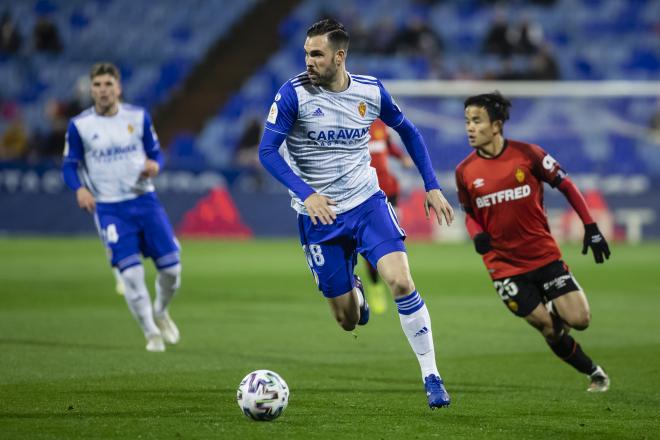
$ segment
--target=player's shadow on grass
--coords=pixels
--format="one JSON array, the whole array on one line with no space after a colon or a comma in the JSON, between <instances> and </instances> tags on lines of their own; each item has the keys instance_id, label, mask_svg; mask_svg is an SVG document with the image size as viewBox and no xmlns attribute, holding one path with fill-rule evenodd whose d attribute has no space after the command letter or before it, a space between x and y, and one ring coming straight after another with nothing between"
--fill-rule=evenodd
<instances>
[{"instance_id":1,"label":"player's shadow on grass","mask_svg":"<svg viewBox=\"0 0 660 440\"><path fill-rule=\"evenodd\" d=\"M108 345L93 343L68 342L49 340L19 339L21 338L0 338L0 346L4 345L25 346L49 347L58 348L72 348L83 349L106 350L125 350L131 347L126 346Z\"/></svg>"}]
</instances>

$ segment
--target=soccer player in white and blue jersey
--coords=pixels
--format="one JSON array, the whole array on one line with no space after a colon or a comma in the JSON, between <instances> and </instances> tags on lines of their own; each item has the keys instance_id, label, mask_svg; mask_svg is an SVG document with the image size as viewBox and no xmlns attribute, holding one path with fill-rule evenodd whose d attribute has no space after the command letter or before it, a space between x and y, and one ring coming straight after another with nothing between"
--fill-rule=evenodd
<instances>
[{"instance_id":1,"label":"soccer player in white and blue jersey","mask_svg":"<svg viewBox=\"0 0 660 440\"><path fill-rule=\"evenodd\" d=\"M75 191L79 207L95 215L96 222L109 253L112 266L118 269L125 287L125 298L129 308L141 327L146 338L148 351L161 352L165 350L165 343L176 344L180 337L178 328L169 316L168 306L180 284L181 268L178 243L166 214L156 196L152 178L158 174L163 161L158 140L147 110L120 102L121 89L119 69L110 63L97 63L91 69L91 94L94 105L71 120L68 127L64 152L63 175L66 184ZM156 295L153 307L145 281L141 255L152 258L158 270L155 289Z\"/></svg>"},{"instance_id":2,"label":"soccer player in white and blue jersey","mask_svg":"<svg viewBox=\"0 0 660 440\"><path fill-rule=\"evenodd\" d=\"M260 147L260 159L265 168L291 191L293 209L297 210L300 238L308 263L320 290L327 299L336 320L344 330L351 331L358 325L367 324L369 312L360 280L354 275L357 253L362 254L378 271L391 290L398 309L402 328L419 361L430 408L449 406L450 400L436 365L429 313L411 278L404 241L405 235L398 222L394 211L379 188L375 170L371 167L368 146L369 126L378 117L398 132L423 178L427 193L425 206L427 214L433 209L439 222L444 218L449 225L453 219L453 210L440 191L423 139L412 123L406 118L377 78L349 74L344 66L350 37L341 24L326 18L309 27L304 45L307 71L286 82L280 89L270 109ZM277 150L285 142L283 158Z\"/></svg>"}]
</instances>

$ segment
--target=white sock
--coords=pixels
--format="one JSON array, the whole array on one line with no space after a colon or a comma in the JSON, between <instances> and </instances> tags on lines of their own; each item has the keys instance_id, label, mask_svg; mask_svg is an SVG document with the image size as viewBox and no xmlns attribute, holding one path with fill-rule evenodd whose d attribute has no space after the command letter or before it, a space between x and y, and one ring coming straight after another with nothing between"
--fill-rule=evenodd
<instances>
[{"instance_id":1,"label":"white sock","mask_svg":"<svg viewBox=\"0 0 660 440\"><path fill-rule=\"evenodd\" d=\"M430 317L426 305L416 290L410 294L404 297L395 300L399 313L400 321L404 332L419 362L423 378L433 374L440 377L436 364Z\"/></svg>"},{"instance_id":2,"label":"white sock","mask_svg":"<svg viewBox=\"0 0 660 440\"><path fill-rule=\"evenodd\" d=\"M161 334L154 321L152 307L148 290L145 283L144 270L143 265L136 265L128 268L121 272L122 279L125 286L125 298L128 306L133 315L142 329L146 337L153 336L151 335Z\"/></svg>"},{"instance_id":3,"label":"white sock","mask_svg":"<svg viewBox=\"0 0 660 440\"><path fill-rule=\"evenodd\" d=\"M154 302L154 313L157 315L161 315L166 311L169 304L180 285L181 277L181 264L177 264L160 270L159 269L155 284L156 298Z\"/></svg>"}]
</instances>

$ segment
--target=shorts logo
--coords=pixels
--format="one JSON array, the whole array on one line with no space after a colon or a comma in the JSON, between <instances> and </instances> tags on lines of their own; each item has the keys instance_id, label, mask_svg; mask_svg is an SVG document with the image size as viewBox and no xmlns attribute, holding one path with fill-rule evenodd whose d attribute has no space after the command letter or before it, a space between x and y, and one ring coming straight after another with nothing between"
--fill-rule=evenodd
<instances>
[{"instance_id":1,"label":"shorts logo","mask_svg":"<svg viewBox=\"0 0 660 440\"><path fill-rule=\"evenodd\" d=\"M366 103L363 101L358 104L358 111L361 117L364 117L366 113L367 107Z\"/></svg>"},{"instance_id":2,"label":"shorts logo","mask_svg":"<svg viewBox=\"0 0 660 440\"><path fill-rule=\"evenodd\" d=\"M567 281L571 280L572 278L571 274L567 274L558 277L550 281L543 284L543 289L547 291L551 289L563 289L566 285Z\"/></svg>"},{"instance_id":3,"label":"shorts logo","mask_svg":"<svg viewBox=\"0 0 660 440\"><path fill-rule=\"evenodd\" d=\"M518 168L515 173L515 177L518 183L523 183L525 179L525 174L522 169Z\"/></svg>"},{"instance_id":4,"label":"shorts logo","mask_svg":"<svg viewBox=\"0 0 660 440\"><path fill-rule=\"evenodd\" d=\"M483 178L478 178L473 181L474 188L479 188L484 186L484 182L485 183Z\"/></svg>"},{"instance_id":5,"label":"shorts logo","mask_svg":"<svg viewBox=\"0 0 660 440\"><path fill-rule=\"evenodd\" d=\"M519 307L517 302L512 300L508 300L506 304L513 313L517 312Z\"/></svg>"}]
</instances>

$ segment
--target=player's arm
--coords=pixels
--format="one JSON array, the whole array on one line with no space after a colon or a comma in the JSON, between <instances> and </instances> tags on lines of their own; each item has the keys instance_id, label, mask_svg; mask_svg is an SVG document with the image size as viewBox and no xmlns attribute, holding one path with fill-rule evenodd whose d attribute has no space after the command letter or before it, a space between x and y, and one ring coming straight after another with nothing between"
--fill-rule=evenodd
<instances>
[{"instance_id":1,"label":"player's arm","mask_svg":"<svg viewBox=\"0 0 660 440\"><path fill-rule=\"evenodd\" d=\"M460 171L457 168L455 175L459 202L465 214L465 223L468 233L474 244L476 252L483 255L492 250L491 239L490 235L486 232L484 228L475 217L472 207L469 201L468 193L463 181Z\"/></svg>"},{"instance_id":2,"label":"player's arm","mask_svg":"<svg viewBox=\"0 0 660 440\"><path fill-rule=\"evenodd\" d=\"M279 148L286 138L297 118L298 110L297 95L290 83L286 83L280 90L272 105L265 125L264 132L259 147L259 158L262 165L281 183L293 192L304 204L313 223L317 224L317 219L324 224L331 224L336 216L330 205L337 204L328 198L317 193L297 175L293 171L279 153Z\"/></svg>"},{"instance_id":3,"label":"player's arm","mask_svg":"<svg viewBox=\"0 0 660 440\"><path fill-rule=\"evenodd\" d=\"M539 147L533 147L533 151L539 159L537 163L537 172L543 180L547 182L554 188L558 189L566 198L578 215L583 223L585 230L583 245L582 254L586 256L588 248L591 248L596 263L603 263L605 259L609 259L610 253L609 247L603 235L600 231L590 212L583 195L574 183L566 174L557 161Z\"/></svg>"},{"instance_id":4,"label":"player's arm","mask_svg":"<svg viewBox=\"0 0 660 440\"><path fill-rule=\"evenodd\" d=\"M431 207L435 211L438 222L442 225L442 215L449 226L454 218L454 213L451 206L444 197L434 172L425 142L418 130L403 114L383 85L378 81L381 96L380 119L395 130L399 135L409 155L421 174L427 194L425 202L425 211L428 219Z\"/></svg>"},{"instance_id":5,"label":"player's arm","mask_svg":"<svg viewBox=\"0 0 660 440\"><path fill-rule=\"evenodd\" d=\"M84 150L81 137L74 123L70 121L65 137L64 156L62 168L62 174L65 184L71 189L76 192L76 196L79 207L91 213L95 210L95 199L89 190L83 186L78 175L78 169L79 165L84 159Z\"/></svg>"},{"instance_id":6,"label":"player's arm","mask_svg":"<svg viewBox=\"0 0 660 440\"><path fill-rule=\"evenodd\" d=\"M150 178L154 177L158 174L164 163L164 159L160 147L159 141L149 113L145 111L144 113L143 132L142 140L145 153L147 157L144 169L140 174L140 178Z\"/></svg>"}]
</instances>

